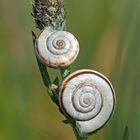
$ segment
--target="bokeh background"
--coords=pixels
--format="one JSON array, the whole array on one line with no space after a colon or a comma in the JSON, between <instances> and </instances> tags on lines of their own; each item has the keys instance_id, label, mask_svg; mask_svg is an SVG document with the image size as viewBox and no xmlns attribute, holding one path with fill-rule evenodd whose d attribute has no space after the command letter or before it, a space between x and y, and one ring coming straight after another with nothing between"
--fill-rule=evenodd
<instances>
[{"instance_id":1,"label":"bokeh background","mask_svg":"<svg viewBox=\"0 0 140 140\"><path fill-rule=\"evenodd\" d=\"M124 128L127 124L129 128L130 140L140 140L140 70L140 0L64 0L68 12L67 19L67 30L71 31L78 39L80 43L81 52L77 60L72 66L73 70L84 68L89 68L97 70L107 76L113 84L116 92L117 102L115 113L108 125L94 135L90 136L89 140L121 140ZM34 53L31 35L31 31L36 29L33 19L30 14L32 7L31 8L32 0L1 0L0 3L0 140L74 140L74 136L70 126L62 124L63 116L59 113L58 109L51 101L42 82L41 76L39 72ZM50 69L52 76L53 72Z\"/></svg>"}]
</instances>

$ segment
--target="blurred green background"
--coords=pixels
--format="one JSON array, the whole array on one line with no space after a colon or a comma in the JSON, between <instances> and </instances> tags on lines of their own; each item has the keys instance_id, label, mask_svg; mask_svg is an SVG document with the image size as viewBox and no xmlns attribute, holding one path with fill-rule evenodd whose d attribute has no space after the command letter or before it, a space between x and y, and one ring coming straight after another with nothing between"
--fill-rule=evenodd
<instances>
[{"instance_id":1,"label":"blurred green background","mask_svg":"<svg viewBox=\"0 0 140 140\"><path fill-rule=\"evenodd\" d=\"M140 101L140 0L64 0L68 12L67 19L67 29L75 35L79 40L81 51L79 56L75 63L72 66L73 70L84 68L89 68L97 70L107 76L113 84L116 92L117 100L116 110L113 117L106 127L90 137L89 140L121 140L123 134L123 130L126 125L128 125L130 133L130 140L140 140L140 109L139 105ZM63 116L59 113L58 109L51 101L42 82L41 76L39 72L34 53L31 35L31 31L36 29L33 19L30 14L32 7L31 8L32 0L1 0L0 3L0 140L74 140L74 135L70 127L70 126L62 124Z\"/></svg>"}]
</instances>

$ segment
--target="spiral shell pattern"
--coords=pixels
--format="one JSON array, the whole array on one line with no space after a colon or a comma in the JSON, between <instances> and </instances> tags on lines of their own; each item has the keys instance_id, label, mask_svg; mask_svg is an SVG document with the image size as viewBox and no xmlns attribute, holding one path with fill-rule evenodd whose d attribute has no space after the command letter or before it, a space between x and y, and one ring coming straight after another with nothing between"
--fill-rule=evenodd
<instances>
[{"instance_id":1,"label":"spiral shell pattern","mask_svg":"<svg viewBox=\"0 0 140 140\"><path fill-rule=\"evenodd\" d=\"M79 45L77 40L71 33L64 31L55 31L51 29L53 28L48 27L46 28L45 28L38 38L36 42L36 46L35 51L37 56L42 63L50 67L57 68L65 67L69 65L74 62L74 61L77 57L79 53Z\"/></svg>"},{"instance_id":2,"label":"spiral shell pattern","mask_svg":"<svg viewBox=\"0 0 140 140\"><path fill-rule=\"evenodd\" d=\"M87 69L83 69L75 72L68 76L62 83L60 87L59 97L59 101L60 107L64 114L68 117L72 118L76 120L77 127L78 127L80 132L85 133L90 133L98 129L104 125L109 119L114 109L115 101L115 97L114 90L111 84L107 78L98 72L91 70Z\"/></svg>"}]
</instances>

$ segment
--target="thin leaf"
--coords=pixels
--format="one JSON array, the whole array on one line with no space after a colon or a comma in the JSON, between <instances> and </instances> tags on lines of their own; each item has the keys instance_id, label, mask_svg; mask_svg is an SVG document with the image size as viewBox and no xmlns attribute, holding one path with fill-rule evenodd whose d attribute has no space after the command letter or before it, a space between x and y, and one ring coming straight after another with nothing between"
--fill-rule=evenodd
<instances>
[{"instance_id":1,"label":"thin leaf","mask_svg":"<svg viewBox=\"0 0 140 140\"><path fill-rule=\"evenodd\" d=\"M61 75L63 79L67 77L71 72L71 71L70 67L66 67L68 68L61 68L60 71Z\"/></svg>"},{"instance_id":2,"label":"thin leaf","mask_svg":"<svg viewBox=\"0 0 140 140\"><path fill-rule=\"evenodd\" d=\"M59 79L60 78L56 77L53 82L54 83L52 84L59 85Z\"/></svg>"},{"instance_id":3,"label":"thin leaf","mask_svg":"<svg viewBox=\"0 0 140 140\"><path fill-rule=\"evenodd\" d=\"M124 130L123 136L122 140L128 140L129 138L129 130L127 125Z\"/></svg>"}]
</instances>

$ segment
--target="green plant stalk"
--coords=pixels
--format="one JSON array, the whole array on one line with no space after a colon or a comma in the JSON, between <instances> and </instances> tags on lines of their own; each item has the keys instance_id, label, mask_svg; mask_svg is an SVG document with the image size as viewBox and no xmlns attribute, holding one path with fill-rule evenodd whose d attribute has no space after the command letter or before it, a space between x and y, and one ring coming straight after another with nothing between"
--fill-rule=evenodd
<instances>
[{"instance_id":1,"label":"green plant stalk","mask_svg":"<svg viewBox=\"0 0 140 140\"><path fill-rule=\"evenodd\" d=\"M52 86L52 85L49 74L48 75L47 67L45 66L41 63L40 62L36 56L36 59L39 67L39 71L40 70L44 85L46 86L49 96L50 96L54 103L57 103L53 92L51 88ZM33 44L35 48L36 36L34 33L35 32L32 32Z\"/></svg>"},{"instance_id":2,"label":"green plant stalk","mask_svg":"<svg viewBox=\"0 0 140 140\"><path fill-rule=\"evenodd\" d=\"M49 26L56 30L64 30L66 27L65 22L66 24L66 12L64 7L63 0L34 0L33 8L33 12L31 14L34 18L36 24L36 28L37 28L43 31L44 27ZM56 103L59 107L58 103L58 100L56 91L52 89L52 85L55 83L52 83L46 66L44 65L37 59L38 64L40 72L42 76L43 82L47 89L49 95L54 103ZM77 140L87 140L87 137L85 136L81 136L76 127L76 123L75 120L69 121L69 118L67 118L68 124L70 124L72 126L75 136ZM70 67L65 67L67 68L62 68L60 69L60 73L62 77L62 80L68 76L71 72ZM35 47L36 36L32 31L32 34L34 46ZM57 84L56 86L58 86Z\"/></svg>"},{"instance_id":3,"label":"green plant stalk","mask_svg":"<svg viewBox=\"0 0 140 140\"><path fill-rule=\"evenodd\" d=\"M76 130L76 126L75 123L71 123L71 125L73 129L75 135L77 139L78 140L87 140L87 136L83 136L79 135L79 133L77 129Z\"/></svg>"}]
</instances>

